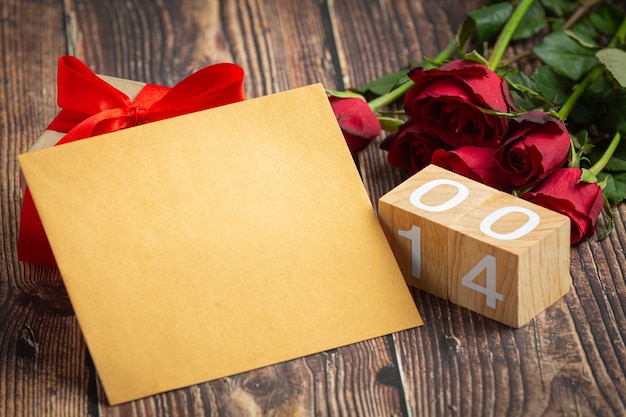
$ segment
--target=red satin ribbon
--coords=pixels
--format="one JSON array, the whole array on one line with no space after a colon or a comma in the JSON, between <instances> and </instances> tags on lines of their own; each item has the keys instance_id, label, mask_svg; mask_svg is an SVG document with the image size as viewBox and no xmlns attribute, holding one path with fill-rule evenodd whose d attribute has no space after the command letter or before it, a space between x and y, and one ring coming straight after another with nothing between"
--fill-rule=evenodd
<instances>
[{"instance_id":1,"label":"red satin ribbon","mask_svg":"<svg viewBox=\"0 0 626 417\"><path fill-rule=\"evenodd\" d=\"M187 77L171 88L147 83L133 100L124 93L101 79L76 57L64 56L59 59L58 76L58 104L62 110L46 129L66 133L55 145L60 145L69 142L138 125L224 105L244 100L243 80L244 76L242 68L235 64L224 63L208 66ZM52 265L57 265L28 188L26 188L23 199L18 240L18 260L25 262Z\"/></svg>"}]
</instances>

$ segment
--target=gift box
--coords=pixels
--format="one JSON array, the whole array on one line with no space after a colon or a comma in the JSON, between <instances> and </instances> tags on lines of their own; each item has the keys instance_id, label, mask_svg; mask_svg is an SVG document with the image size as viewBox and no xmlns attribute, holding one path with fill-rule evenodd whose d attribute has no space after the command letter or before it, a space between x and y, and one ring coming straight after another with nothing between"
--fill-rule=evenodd
<instances>
[{"instance_id":1,"label":"gift box","mask_svg":"<svg viewBox=\"0 0 626 417\"><path fill-rule=\"evenodd\" d=\"M223 63L208 66L190 75L172 88L95 74L76 57L64 56L59 59L58 76L58 103L61 111L31 148L30 152L134 126L236 102L244 99L243 80L243 70L235 64ZM22 176L22 208L18 240L18 260L25 262L50 265L56 265L52 251L26 183Z\"/></svg>"}]
</instances>

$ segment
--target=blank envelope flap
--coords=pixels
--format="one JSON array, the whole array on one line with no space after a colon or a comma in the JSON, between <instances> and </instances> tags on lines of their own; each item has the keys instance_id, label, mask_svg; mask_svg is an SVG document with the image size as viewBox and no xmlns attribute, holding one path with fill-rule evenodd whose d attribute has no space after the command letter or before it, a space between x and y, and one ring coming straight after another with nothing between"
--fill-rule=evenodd
<instances>
[{"instance_id":1,"label":"blank envelope flap","mask_svg":"<svg viewBox=\"0 0 626 417\"><path fill-rule=\"evenodd\" d=\"M242 372L421 325L422 322L381 229L321 85L314 85L20 155L19 159L87 343L110 403L114 404Z\"/></svg>"}]
</instances>

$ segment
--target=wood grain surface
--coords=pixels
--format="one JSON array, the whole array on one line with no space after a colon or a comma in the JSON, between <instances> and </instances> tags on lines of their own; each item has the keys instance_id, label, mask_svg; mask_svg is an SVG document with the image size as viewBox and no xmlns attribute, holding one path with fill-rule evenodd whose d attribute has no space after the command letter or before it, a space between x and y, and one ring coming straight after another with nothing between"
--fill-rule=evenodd
<instances>
[{"instance_id":1,"label":"wood grain surface","mask_svg":"<svg viewBox=\"0 0 626 417\"><path fill-rule=\"evenodd\" d=\"M465 13L481 5L479 0L154 0L0 0L0 200L2 247L0 254L0 416L296 416L626 416L626 258L626 209L623 204L616 212L616 230L605 241L592 240L571 248L572 287L565 297L524 327L516 330L417 290L413 296L425 322L423 327L113 407L108 406L57 269L17 262L16 249L20 207L20 179L16 156L30 147L56 114L56 66L59 55L74 54L98 73L169 86L203 66L222 61L236 62L246 70L246 96L255 97L321 81L328 89L357 86L427 56L433 56L450 42ZM373 203L405 178L402 173L389 167L382 152L374 144L358 157L363 180ZM598 227L602 231L607 223L602 218Z\"/></svg>"}]
</instances>

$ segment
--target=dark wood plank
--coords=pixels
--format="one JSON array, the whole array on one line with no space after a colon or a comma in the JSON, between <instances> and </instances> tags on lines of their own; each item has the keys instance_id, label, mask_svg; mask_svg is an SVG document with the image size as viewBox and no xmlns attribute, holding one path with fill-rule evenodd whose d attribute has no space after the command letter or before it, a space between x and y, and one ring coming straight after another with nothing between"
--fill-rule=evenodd
<instances>
[{"instance_id":1,"label":"dark wood plank","mask_svg":"<svg viewBox=\"0 0 626 417\"><path fill-rule=\"evenodd\" d=\"M219 62L235 62L244 68L246 75L246 91L249 98L256 97L317 82L331 85L336 71L325 45L333 40L328 38L328 23L322 9L313 1L285 1L270 3L250 1L224 2L191 0L156 2L113 0L101 2L66 0L67 13L71 18L67 33L72 52L87 63L94 71L119 77L171 86L183 77L204 66Z\"/></svg>"},{"instance_id":2,"label":"dark wood plank","mask_svg":"<svg viewBox=\"0 0 626 417\"><path fill-rule=\"evenodd\" d=\"M33 2L0 1L0 44L2 64L0 70L0 152L1 163L0 200L2 246L0 270L0 414L8 416L21 415L86 415L88 407L87 396L74 396L75 391L83 391L93 374L84 361L87 354L80 331L56 269L17 263L15 247L19 221L20 199L20 178L16 155L26 151L37 138L56 112L56 59L65 52L64 16L62 2L54 0Z\"/></svg>"}]
</instances>

